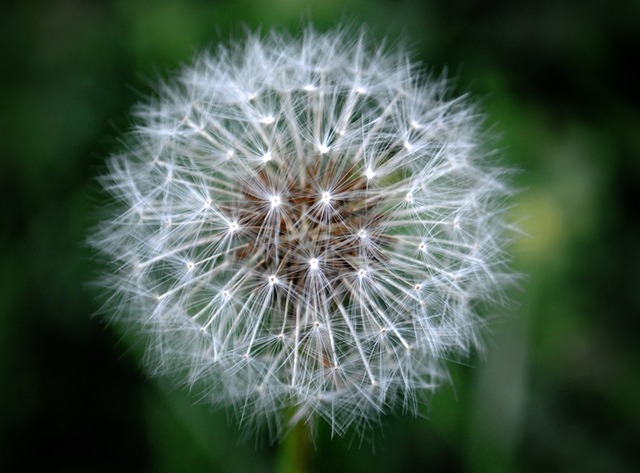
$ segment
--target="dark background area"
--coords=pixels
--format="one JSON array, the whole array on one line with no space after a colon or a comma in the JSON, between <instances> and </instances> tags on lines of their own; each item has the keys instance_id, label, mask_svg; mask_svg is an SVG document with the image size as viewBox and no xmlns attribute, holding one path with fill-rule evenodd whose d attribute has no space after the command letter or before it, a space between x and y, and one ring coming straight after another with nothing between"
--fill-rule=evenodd
<instances>
[{"instance_id":1,"label":"dark background area","mask_svg":"<svg viewBox=\"0 0 640 473\"><path fill-rule=\"evenodd\" d=\"M95 313L99 305L88 285L99 269L84 241L101 202L93 180L128 125L128 110L158 79L188 61L195 51L243 34L243 26L299 30L308 18L321 30L345 20L368 23L375 36L407 37L417 58L436 74L447 68L458 89L480 100L495 131L505 161L519 170L514 183L520 190L509 216L528 234L514 244L515 267L527 276L511 296L514 302L493 324L485 353L464 365L452 365L452 385L443 387L423 410L424 418L389 417L362 443L357 435L331 440L321 428L311 462L312 471L387 472L431 471L524 472L544 471L631 472L640 467L640 274L640 217L634 207L640 202L640 89L634 72L640 47L640 1L427 1L353 0L307 1L101 1L2 2L0 14L0 471L95 472L270 471L275 465L276 449L241 440L242 434L224 412L212 412L166 382L146 378L140 367L141 350Z\"/></svg>"}]
</instances>

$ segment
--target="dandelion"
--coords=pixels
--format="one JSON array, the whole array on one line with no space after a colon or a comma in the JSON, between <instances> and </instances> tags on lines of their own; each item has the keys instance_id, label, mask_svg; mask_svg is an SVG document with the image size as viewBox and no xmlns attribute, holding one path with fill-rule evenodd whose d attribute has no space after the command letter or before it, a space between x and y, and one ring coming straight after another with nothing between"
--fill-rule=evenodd
<instances>
[{"instance_id":1,"label":"dandelion","mask_svg":"<svg viewBox=\"0 0 640 473\"><path fill-rule=\"evenodd\" d=\"M114 264L103 284L112 293L105 310L117 321L127 322L148 337L148 366L153 373L166 374L199 391L215 405L234 407L242 422L265 422L279 434L284 425L324 419L339 436L351 425L362 426L397 408L415 413L419 401L447 378L446 360L465 355L480 344L483 322L477 307L492 300L509 276L504 257L502 202L509 192L503 183L504 170L490 166L477 113L463 98L448 98L446 80L425 78L401 49L371 48L364 33L353 37L343 28L324 34L307 29L300 39L274 33L264 38L249 34L245 41L202 55L159 90L158 96L135 109L135 124L123 153L112 157L101 181L114 200L110 215L92 236L92 244Z\"/></svg>"}]
</instances>

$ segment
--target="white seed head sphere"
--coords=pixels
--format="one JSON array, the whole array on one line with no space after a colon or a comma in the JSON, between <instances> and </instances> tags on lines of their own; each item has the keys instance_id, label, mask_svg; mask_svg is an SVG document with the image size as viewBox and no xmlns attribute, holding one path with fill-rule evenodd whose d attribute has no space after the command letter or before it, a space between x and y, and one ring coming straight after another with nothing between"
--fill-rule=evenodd
<instances>
[{"instance_id":1,"label":"white seed head sphere","mask_svg":"<svg viewBox=\"0 0 640 473\"><path fill-rule=\"evenodd\" d=\"M148 364L153 372L169 374L202 392L215 405L234 406L242 421L265 421L278 432L285 418L294 423L323 417L340 436L351 424L363 425L397 406L412 412L421 394L430 393L447 375L443 361L466 354L477 345L482 322L477 306L490 301L508 275L503 248L502 202L509 191L503 183L504 170L490 166L478 115L465 99L447 99L446 82L423 77L401 49L370 48L364 34L352 35L344 28L323 34L307 29L300 39L274 33L265 38L249 35L243 42L202 55L159 90L158 97L136 108L135 125L123 153L112 157L102 183L114 200L112 218L104 221L91 241L115 266L103 283L112 295L105 309L118 321L125 321L148 335Z\"/></svg>"}]
</instances>

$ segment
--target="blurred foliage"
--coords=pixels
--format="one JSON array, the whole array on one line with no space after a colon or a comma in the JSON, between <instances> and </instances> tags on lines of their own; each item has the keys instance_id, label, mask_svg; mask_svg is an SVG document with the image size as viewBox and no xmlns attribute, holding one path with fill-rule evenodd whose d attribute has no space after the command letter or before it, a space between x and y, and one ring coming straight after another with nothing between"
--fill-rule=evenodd
<instances>
[{"instance_id":1,"label":"blurred foliage","mask_svg":"<svg viewBox=\"0 0 640 473\"><path fill-rule=\"evenodd\" d=\"M388 417L363 444L357 436L331 440L321 428L310 464L312 471L523 471L631 472L640 465L640 343L640 220L635 209L640 199L640 89L631 70L640 42L640 3L594 1L399 1L383 0L275 1L62 0L2 2L0 15L0 249L0 471L101 472L268 471L275 466L275 448L241 441L242 435L225 414L194 403L194 398L141 374L139 350L95 315L98 304L86 284L94 278L97 267L83 241L89 227L96 222L94 177L128 125L127 112L141 94L149 93L155 80L188 60L195 51L242 34L244 28L279 26L296 30L310 19L322 30L342 21L366 22L377 35L405 36L420 59L436 74L448 67L458 89L479 97L496 134L506 162L520 170L514 182L522 190L514 201L512 215L527 235L514 244L515 264L526 277L505 314L492 321L486 354L452 368L453 385L444 387L424 410L425 418Z\"/></svg>"}]
</instances>

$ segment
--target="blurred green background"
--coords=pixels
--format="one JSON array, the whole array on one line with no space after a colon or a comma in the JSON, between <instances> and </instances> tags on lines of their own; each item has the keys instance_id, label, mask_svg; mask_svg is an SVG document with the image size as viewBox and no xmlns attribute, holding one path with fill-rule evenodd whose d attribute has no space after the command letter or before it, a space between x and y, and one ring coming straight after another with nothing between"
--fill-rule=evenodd
<instances>
[{"instance_id":1,"label":"blurred green background","mask_svg":"<svg viewBox=\"0 0 640 473\"><path fill-rule=\"evenodd\" d=\"M190 59L192 52L242 34L244 27L278 26L296 30L309 18L322 30L344 20L367 23L377 37L405 35L419 60L437 73L447 68L460 90L481 100L507 162L520 170L514 182L520 189L511 215L529 236L514 245L515 266L527 275L520 290L511 291L514 302L493 325L485 355L452 367L453 385L444 387L423 410L424 418L388 417L363 444L357 436L332 440L321 430L309 467L316 472L511 471L631 472L640 469L640 217L634 208L640 201L640 89L634 72L640 47L640 1L417 1L366 0L116 1L3 1L0 15L0 471L95 472L238 472L274 470L277 449L244 441L224 412L213 412L161 381L146 378L139 366L140 352L94 315L98 304L86 286L98 270L84 241L98 205L93 179L117 144L117 138L128 126L128 110L157 79Z\"/></svg>"}]
</instances>

